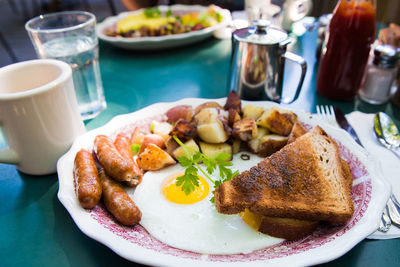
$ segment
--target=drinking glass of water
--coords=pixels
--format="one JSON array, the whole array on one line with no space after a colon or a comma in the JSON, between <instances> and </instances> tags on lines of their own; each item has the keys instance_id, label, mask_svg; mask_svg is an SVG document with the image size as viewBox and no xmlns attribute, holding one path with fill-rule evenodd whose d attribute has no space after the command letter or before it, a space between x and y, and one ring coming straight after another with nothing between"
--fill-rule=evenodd
<instances>
[{"instance_id":1,"label":"drinking glass of water","mask_svg":"<svg viewBox=\"0 0 400 267\"><path fill-rule=\"evenodd\" d=\"M28 21L25 26L39 58L49 58L61 60L66 62L71 65L76 96L78 103L80 112L84 120L93 118L106 108L100 72L98 56L99 56L98 40L95 31L96 19L94 15L88 12L80 11L67 11L38 16Z\"/></svg>"}]
</instances>

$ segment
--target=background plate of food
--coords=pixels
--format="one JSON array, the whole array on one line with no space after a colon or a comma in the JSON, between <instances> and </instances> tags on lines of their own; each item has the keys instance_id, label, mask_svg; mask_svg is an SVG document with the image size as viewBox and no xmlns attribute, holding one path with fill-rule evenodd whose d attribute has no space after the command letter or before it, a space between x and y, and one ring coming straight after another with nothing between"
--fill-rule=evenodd
<instances>
[{"instance_id":1,"label":"background plate of food","mask_svg":"<svg viewBox=\"0 0 400 267\"><path fill-rule=\"evenodd\" d=\"M116 16L109 17L97 25L96 32L100 39L120 48L140 50L152 50L169 48L182 46L203 40L211 36L214 32L227 26L231 20L230 11L213 5L207 7L198 5L173 5L171 6L160 6L128 12L123 12Z\"/></svg>"},{"instance_id":2,"label":"background plate of food","mask_svg":"<svg viewBox=\"0 0 400 267\"><path fill-rule=\"evenodd\" d=\"M105 125L82 135L76 139L71 148L57 163L59 182L58 197L82 232L107 246L122 257L135 262L159 266L228 266L246 264L250 266L298 266L319 264L340 257L378 228L382 211L389 196L390 187L383 177L380 167L371 154L358 145L345 131L329 126L312 114L299 110L287 110L272 102L230 101L226 99L204 99L192 98L170 103L158 103L133 113L117 116ZM186 119L197 124L196 141L204 154L212 155L224 148L224 152L233 154L231 169L243 172L264 159L263 153L271 154L271 146L266 145L268 132L273 132L274 150L278 141L284 147L270 157L301 142L295 141L288 145L282 144L281 140L287 140L288 131L267 123L271 113L289 123L298 122L307 130L320 126L336 144L339 162L345 161L351 172L352 183L344 183L344 177L338 189L352 200L352 214L341 224L317 223L308 234L290 241L263 234L250 227L244 216L220 214L210 200L213 195L212 182L205 186L209 188L200 200L183 204L171 198L180 192L165 189L170 185L169 179L177 174L183 175L185 162L173 164L182 152L176 146L168 157L168 148L160 149L154 144L161 140L168 140L168 133L172 131L177 135L183 131L187 136L194 133L182 121ZM144 149L136 155L136 162L145 172L139 185L129 186L125 183L124 190L141 211L141 220L133 226L126 226L129 222L120 221L119 214L110 215L116 207L107 205L107 193L103 190L103 199L90 209L84 209L78 197L80 184L76 178L81 176L75 169L88 171L84 163L83 168L74 166L78 152L85 149L105 167L109 161L100 150L111 145L121 135L131 136L134 145L139 140ZM220 123L224 118L235 118L236 127L227 135L223 131L227 129ZM247 122L255 118L259 133L255 135L245 127L238 121ZM239 152L229 137L230 133L244 145ZM188 138L185 144L195 150L193 139ZM181 193L177 200L185 199L186 193ZM227 106L239 113L224 111ZM208 142L221 142L213 148ZM98 136L110 142L101 143ZM212 174L210 179L220 179ZM285 168L291 168L281 161ZM246 147L257 151L250 152ZM114 186L106 185L107 190ZM338 167L334 173L343 169ZM241 104L241 110L236 109Z\"/></svg>"}]
</instances>

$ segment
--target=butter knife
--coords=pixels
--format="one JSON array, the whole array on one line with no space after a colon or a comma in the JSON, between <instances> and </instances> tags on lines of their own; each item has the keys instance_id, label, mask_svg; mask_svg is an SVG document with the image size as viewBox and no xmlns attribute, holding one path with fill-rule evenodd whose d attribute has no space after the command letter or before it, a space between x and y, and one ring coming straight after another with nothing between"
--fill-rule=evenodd
<instances>
[{"instance_id":1,"label":"butter knife","mask_svg":"<svg viewBox=\"0 0 400 267\"><path fill-rule=\"evenodd\" d=\"M353 127L350 124L346 118L342 110L338 108L334 108L334 112L335 114L336 120L340 127L350 134L350 135L360 146L364 147L361 142ZM391 215L388 209L388 204L392 204L390 198L388 202L388 203L383 212L381 217L381 221L378 230L381 232L386 233L389 229L392 223L391 216Z\"/></svg>"},{"instance_id":2,"label":"butter knife","mask_svg":"<svg viewBox=\"0 0 400 267\"><path fill-rule=\"evenodd\" d=\"M338 108L334 108L334 112L335 114L336 120L340 127L350 134L353 139L361 146L363 147L363 146L360 140L352 126L350 125L345 116L342 110Z\"/></svg>"}]
</instances>

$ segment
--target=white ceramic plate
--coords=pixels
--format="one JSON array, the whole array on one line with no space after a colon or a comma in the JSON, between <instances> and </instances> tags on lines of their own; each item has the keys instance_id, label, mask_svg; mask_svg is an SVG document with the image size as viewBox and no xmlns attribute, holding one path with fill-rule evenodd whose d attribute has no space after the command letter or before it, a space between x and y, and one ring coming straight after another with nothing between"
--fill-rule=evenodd
<instances>
[{"instance_id":1,"label":"white ceramic plate","mask_svg":"<svg viewBox=\"0 0 400 267\"><path fill-rule=\"evenodd\" d=\"M231 15L229 10L216 7L216 10L223 16L223 20L218 24L201 30L185 33L162 36L142 37L135 38L115 37L108 36L104 34L104 30L110 27L127 16L130 15L142 12L141 10L120 13L119 15L106 18L103 22L97 24L96 29L96 33L99 38L117 47L136 50L156 50L182 46L203 40L211 36L214 32L227 26L231 20ZM184 11L188 12L199 11L204 11L208 9L208 7L197 5L173 5L171 6L159 6L159 9L163 12L169 9L173 11Z\"/></svg>"},{"instance_id":2,"label":"white ceramic plate","mask_svg":"<svg viewBox=\"0 0 400 267\"><path fill-rule=\"evenodd\" d=\"M104 134L114 138L119 131L130 135L136 126L149 126L150 120L161 118L161 114L174 106L182 104L189 104L194 107L210 99L204 99L190 98L171 103L160 103L149 106L136 112L116 117L104 126L86 133L76 139L70 150L58 161L57 167L59 179L59 187L58 198L68 211L79 228L88 236L104 244L121 256L129 260L150 265L191 266L231 266L245 263L252 266L277 266L288 265L292 266L313 265L329 261L341 256L377 229L380 221L380 216L389 196L390 186L383 178L379 166L372 156L358 145L354 141L345 131L330 126L321 121L315 116L300 110L294 110L300 121L311 127L318 124L330 135L338 141L341 155L349 164L354 176L352 195L355 211L353 218L345 226L335 227L320 227L311 235L301 240L290 242L286 241L277 245L245 254L223 255L205 255L174 248L160 242L153 238L139 225L132 227L124 227L115 222L100 204L90 211L84 209L80 206L74 190L73 165L74 157L80 148L91 149L95 135ZM267 108L277 105L271 102L254 102L242 101L243 106L250 104ZM213 100L223 105L226 98Z\"/></svg>"}]
</instances>

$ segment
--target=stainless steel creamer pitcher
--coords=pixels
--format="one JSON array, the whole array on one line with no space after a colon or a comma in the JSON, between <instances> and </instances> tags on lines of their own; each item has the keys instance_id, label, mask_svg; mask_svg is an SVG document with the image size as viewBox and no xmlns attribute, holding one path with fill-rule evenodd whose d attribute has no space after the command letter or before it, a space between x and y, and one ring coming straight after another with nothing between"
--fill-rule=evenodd
<instances>
[{"instance_id":1,"label":"stainless steel creamer pitcher","mask_svg":"<svg viewBox=\"0 0 400 267\"><path fill-rule=\"evenodd\" d=\"M286 104L293 102L298 98L304 79L306 73L307 65L303 58L286 50L287 46L290 42L287 33L278 29L271 27L269 21L265 20L256 20L253 27L236 30L233 34L233 49L231 63L230 76L228 82L228 89L237 91L242 99L253 100L262 100L267 99ZM283 76L285 59L290 60L300 65L301 69L301 74L297 89L293 98L282 98L282 94Z\"/></svg>"}]
</instances>

